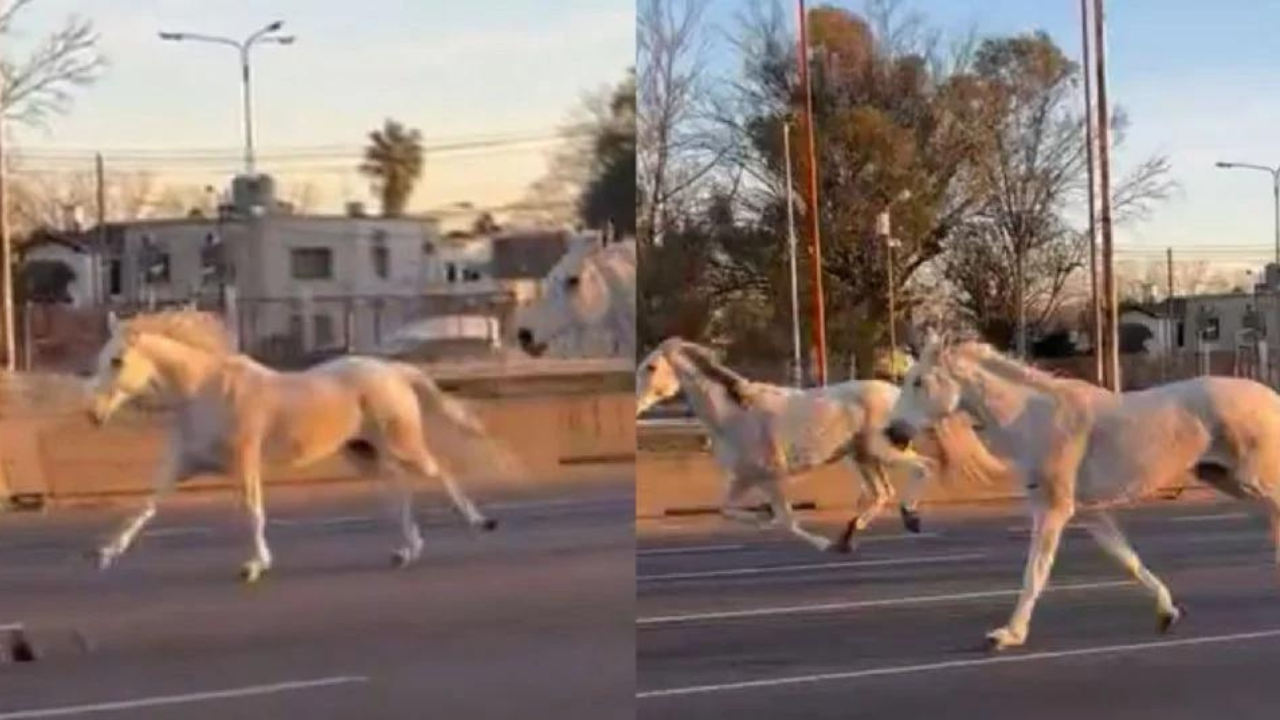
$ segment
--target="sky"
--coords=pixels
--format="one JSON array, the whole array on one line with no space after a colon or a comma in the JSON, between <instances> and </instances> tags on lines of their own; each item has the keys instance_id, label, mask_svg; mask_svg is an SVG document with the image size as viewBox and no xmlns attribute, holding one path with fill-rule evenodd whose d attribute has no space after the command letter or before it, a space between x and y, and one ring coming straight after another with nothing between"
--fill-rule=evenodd
<instances>
[{"instance_id":1,"label":"sky","mask_svg":"<svg viewBox=\"0 0 1280 720\"><path fill-rule=\"evenodd\" d=\"M278 175L282 187L311 182L333 208L346 199L368 200L367 180L352 172L367 134L390 116L422 131L426 146L478 139L549 136L565 123L586 94L616 83L634 63L634 3L630 0L490 0L484 3L449 0L116 0L38 0L20 16L11 43L18 48L29 45L74 13L94 21L109 65L99 83L78 91L72 111L42 129L16 128L18 153L28 153L27 169L64 169L76 163L58 158L70 155L87 163L96 149L104 153L109 171L147 169L174 183L223 184L240 166L242 129L238 59L234 48L210 44L162 42L157 36L159 29L243 37L277 18L285 21L284 33L298 37L293 46L261 45L252 51L254 127L260 169ZM486 207L520 200L527 185L543 173L553 144L542 141L515 147L429 155L414 207L429 208L467 201ZM324 146L322 159L299 160L294 149ZM214 162L190 160L192 149L213 151Z\"/></svg>"},{"instance_id":2,"label":"sky","mask_svg":"<svg viewBox=\"0 0 1280 720\"><path fill-rule=\"evenodd\" d=\"M1280 164L1280 43L1275 40L1280 24L1280 2L1269 0L1218 0L1208 3L1185 0L1110 0L1107 4L1107 65L1109 102L1123 108L1132 122L1126 143L1113 154L1113 178L1154 153L1168 155L1180 192L1158 207L1151 220L1116 231L1117 257L1138 261L1162 256L1166 247L1174 247L1175 258L1223 261L1260 261L1274 254L1274 224L1271 180L1264 172L1216 169L1215 161L1238 161L1273 166ZM980 35L1004 35L1045 29L1071 58L1081 59L1079 0L904 0L903 9L921 13L930 24L953 36L975 29ZM738 17L752 0L710 0L708 21L731 33ZM718 66L733 70L738 60L722 42L715 53ZM861 1L830 3L856 10L865 7ZM787 11L794 17L794 1L784 0Z\"/></svg>"}]
</instances>

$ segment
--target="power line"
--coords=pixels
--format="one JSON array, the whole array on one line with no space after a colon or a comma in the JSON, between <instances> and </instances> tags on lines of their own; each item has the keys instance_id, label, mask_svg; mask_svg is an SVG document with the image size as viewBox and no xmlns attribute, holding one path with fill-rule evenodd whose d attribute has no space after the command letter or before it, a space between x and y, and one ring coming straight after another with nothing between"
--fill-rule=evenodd
<instances>
[{"instance_id":1,"label":"power line","mask_svg":"<svg viewBox=\"0 0 1280 720\"><path fill-rule=\"evenodd\" d=\"M13 153L15 159L37 159L47 161L71 162L78 161L90 162L99 151L114 164L123 161L190 163L223 162L239 158L240 151L225 148L215 149L148 148L94 150L28 146ZM479 139L458 139L422 145L423 155L454 153L478 150L488 150L565 141L594 135L595 130L590 128L579 128L547 133L495 136ZM283 147L276 150L258 153L258 157L277 161L343 159L363 156L366 146L329 144L324 145Z\"/></svg>"}]
</instances>

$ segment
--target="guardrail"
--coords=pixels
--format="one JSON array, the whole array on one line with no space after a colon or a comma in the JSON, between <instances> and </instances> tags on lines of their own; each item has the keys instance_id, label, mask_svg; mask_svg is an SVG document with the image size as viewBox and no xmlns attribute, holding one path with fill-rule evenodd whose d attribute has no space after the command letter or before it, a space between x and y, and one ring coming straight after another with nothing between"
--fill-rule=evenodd
<instances>
[{"instance_id":1,"label":"guardrail","mask_svg":"<svg viewBox=\"0 0 1280 720\"><path fill-rule=\"evenodd\" d=\"M633 369L615 361L537 361L427 368L442 386L470 402L496 436L504 440L518 456L527 475L519 480L553 485L583 466L635 462ZM90 497L100 498L149 492L150 480L164 442L163 429L168 410L155 404L124 412L106 428L92 427L85 413L82 380L67 376L0 376L0 500L28 507ZM352 479L351 469L338 458L304 470L269 474L268 483L302 483ZM198 489L228 486L224 479L199 480L188 485ZM471 484L498 481L479 478Z\"/></svg>"}]
</instances>

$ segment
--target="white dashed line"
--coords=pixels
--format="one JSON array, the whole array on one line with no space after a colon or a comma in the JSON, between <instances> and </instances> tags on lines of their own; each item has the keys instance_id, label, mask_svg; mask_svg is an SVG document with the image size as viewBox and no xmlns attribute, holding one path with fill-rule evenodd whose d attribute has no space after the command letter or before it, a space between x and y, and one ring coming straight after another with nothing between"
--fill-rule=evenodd
<instances>
[{"instance_id":1,"label":"white dashed line","mask_svg":"<svg viewBox=\"0 0 1280 720\"><path fill-rule=\"evenodd\" d=\"M341 676L308 680L294 681L213 691L174 695L147 697L128 700L49 708L0 712L0 720L25 720L37 718L63 717L96 713L115 712L143 708L169 706L266 695L368 682L369 678L361 676Z\"/></svg>"},{"instance_id":2,"label":"white dashed line","mask_svg":"<svg viewBox=\"0 0 1280 720\"><path fill-rule=\"evenodd\" d=\"M870 560L830 563L818 563L748 568L740 568L692 572L671 573L637 576L637 582L759 575L775 573L786 573L816 570L833 570L862 567L876 567L957 562L981 559L988 556L984 553L963 553L946 555Z\"/></svg>"},{"instance_id":3,"label":"white dashed line","mask_svg":"<svg viewBox=\"0 0 1280 720\"><path fill-rule=\"evenodd\" d=\"M688 622L774 616L872 608L919 605L1018 596L1020 588L999 590L854 601L847 602L760 608L638 618L636 624L640 626L668 625ZM1077 591L1110 589L1137 585L1135 581L1108 581L1104 582L1082 583L1046 587L1046 592Z\"/></svg>"},{"instance_id":4,"label":"white dashed line","mask_svg":"<svg viewBox=\"0 0 1280 720\"><path fill-rule=\"evenodd\" d=\"M888 667L729 683L658 690L636 693L637 700L800 685L875 677L895 676L1005 664L1018 664L1057 659L1136 652L1239 642L1280 637L1280 628L1260 631L1142 643L1109 645L1068 650L956 660L913 665Z\"/></svg>"}]
</instances>

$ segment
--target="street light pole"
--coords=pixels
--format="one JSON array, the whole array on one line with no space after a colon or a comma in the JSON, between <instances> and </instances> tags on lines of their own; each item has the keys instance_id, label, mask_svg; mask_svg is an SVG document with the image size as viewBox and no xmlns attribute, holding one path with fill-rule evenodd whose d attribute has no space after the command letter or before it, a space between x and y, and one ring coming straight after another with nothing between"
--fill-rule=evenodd
<instances>
[{"instance_id":1,"label":"street light pole","mask_svg":"<svg viewBox=\"0 0 1280 720\"><path fill-rule=\"evenodd\" d=\"M1222 169L1247 169L1265 172L1271 175L1273 184L1274 226L1275 254L1274 262L1280 265L1280 166L1272 167L1257 164L1219 161L1215 166Z\"/></svg>"},{"instance_id":2,"label":"street light pole","mask_svg":"<svg viewBox=\"0 0 1280 720\"><path fill-rule=\"evenodd\" d=\"M189 41L204 42L231 46L238 51L241 68L242 100L244 131L244 155L245 171L248 176L256 174L252 121L250 51L255 44L269 42L284 45L293 44L295 36L284 36L272 34L280 30L284 21L275 21L254 32L243 40L238 40L226 37L184 32L160 32L159 37L166 41Z\"/></svg>"},{"instance_id":3,"label":"street light pole","mask_svg":"<svg viewBox=\"0 0 1280 720\"><path fill-rule=\"evenodd\" d=\"M783 125L783 133L786 179L787 223L788 231L789 264L791 287L792 330L793 336L793 380L797 388L803 387L803 373L799 316L797 262L797 241L794 220L794 207L790 137L790 118L786 118Z\"/></svg>"}]
</instances>

